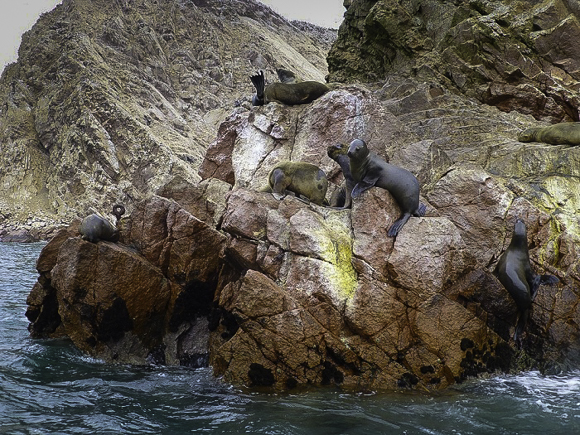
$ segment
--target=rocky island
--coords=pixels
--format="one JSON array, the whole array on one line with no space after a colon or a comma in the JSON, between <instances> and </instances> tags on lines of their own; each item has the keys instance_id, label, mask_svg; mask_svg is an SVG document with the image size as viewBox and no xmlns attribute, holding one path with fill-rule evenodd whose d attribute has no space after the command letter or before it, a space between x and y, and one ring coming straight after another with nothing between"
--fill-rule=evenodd
<instances>
[{"instance_id":1,"label":"rocky island","mask_svg":"<svg viewBox=\"0 0 580 435\"><path fill-rule=\"evenodd\" d=\"M88 354L111 362L211 366L216 375L233 384L288 389L303 385L335 384L353 390L412 388L424 391L437 390L479 374L535 368L550 371L579 366L579 270L580 148L573 146L517 141L521 130L579 120L580 54L576 44L561 44L580 32L577 4L562 0L528 2L350 0L338 34L302 23L290 23L255 1L122 1L107 9L99 1L69 0L42 18L24 38L18 62L7 69L0 82L2 179L7 194L0 205L5 229L68 226L56 232L38 259L39 278L27 301L32 337L66 337ZM363 138L372 152L418 177L425 217L411 217L394 238L386 231L401 213L389 191L372 187L346 210L308 203L290 195L280 200L261 190L273 165L285 160L311 163L322 169L329 179L328 196L341 187L342 171L326 152L328 146ZM492 271L510 242L516 216L526 221L530 261L535 273L556 275L559 283L540 287L519 348L512 338L518 308ZM261 68L272 81L277 68L289 69L305 80L328 81L331 90L309 104L251 106L252 85L248 77ZM120 202L128 211L118 224L119 242L90 242L78 237L79 219L94 211L105 213Z\"/></svg>"}]
</instances>

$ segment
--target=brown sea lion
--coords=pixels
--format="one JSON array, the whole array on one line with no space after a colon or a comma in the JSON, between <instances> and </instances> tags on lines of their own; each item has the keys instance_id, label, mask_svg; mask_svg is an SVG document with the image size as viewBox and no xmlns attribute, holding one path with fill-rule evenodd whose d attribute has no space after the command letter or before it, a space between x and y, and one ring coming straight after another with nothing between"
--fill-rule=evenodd
<instances>
[{"instance_id":1,"label":"brown sea lion","mask_svg":"<svg viewBox=\"0 0 580 435\"><path fill-rule=\"evenodd\" d=\"M327 155L337 163L341 168L345 181L344 188L341 186L339 191L337 191L337 195L333 195L330 204L331 206L344 209L346 208L350 208L352 203L351 194L356 183L351 173L350 166L350 158L347 156L349 145L340 143L327 147Z\"/></svg>"},{"instance_id":2,"label":"brown sea lion","mask_svg":"<svg viewBox=\"0 0 580 435\"><path fill-rule=\"evenodd\" d=\"M359 139L355 139L351 143L348 150L348 155L350 159L350 169L353 179L357 183L353 189L351 195L354 200L364 192L374 186L388 190L397 202L403 214L401 218L392 224L387 233L389 237L395 237L411 216L424 216L427 207L419 201L419 183L417 179L411 172L388 163L375 154L370 152L365 142Z\"/></svg>"},{"instance_id":3,"label":"brown sea lion","mask_svg":"<svg viewBox=\"0 0 580 435\"><path fill-rule=\"evenodd\" d=\"M328 187L328 183L326 175L318 166L304 162L296 162L284 161L277 164L270 172L268 178L268 183L273 195L277 199L281 199L286 195L287 191L291 191L298 197L302 196L314 203L319 205L323 205Z\"/></svg>"},{"instance_id":4,"label":"brown sea lion","mask_svg":"<svg viewBox=\"0 0 580 435\"><path fill-rule=\"evenodd\" d=\"M252 103L255 107L267 104L271 102L277 102L288 105L308 104L330 90L325 84L314 81L306 81L294 83L272 83L265 87L265 81L263 71L259 71L259 74L249 77L256 88L256 95L253 96Z\"/></svg>"},{"instance_id":5,"label":"brown sea lion","mask_svg":"<svg viewBox=\"0 0 580 435\"><path fill-rule=\"evenodd\" d=\"M500 258L495 269L494 273L516 303L518 309L519 317L514 334L514 341L521 347L521 335L525 328L533 302L538 290L539 286L543 284L554 284L559 282L558 278L552 275L537 275L532 271L529 259L527 236L525 223L519 217L516 221L510 245Z\"/></svg>"},{"instance_id":6,"label":"brown sea lion","mask_svg":"<svg viewBox=\"0 0 580 435\"><path fill-rule=\"evenodd\" d=\"M580 122L565 122L543 127L529 128L519 133L518 137L518 141L523 142L537 142L558 145L580 145Z\"/></svg>"}]
</instances>

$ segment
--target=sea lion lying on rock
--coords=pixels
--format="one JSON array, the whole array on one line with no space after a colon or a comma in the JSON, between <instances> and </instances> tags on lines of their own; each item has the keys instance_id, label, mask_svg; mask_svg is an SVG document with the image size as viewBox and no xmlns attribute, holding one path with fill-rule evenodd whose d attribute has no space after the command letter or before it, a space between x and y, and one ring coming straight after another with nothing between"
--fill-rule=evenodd
<instances>
[{"instance_id":1,"label":"sea lion lying on rock","mask_svg":"<svg viewBox=\"0 0 580 435\"><path fill-rule=\"evenodd\" d=\"M288 191L292 192L298 197L302 196L314 203L319 205L323 205L328 187L328 181L325 173L318 166L304 162L296 162L284 161L277 164L270 172L268 178L269 188L261 189L264 191L271 190L274 197L279 200L284 198Z\"/></svg>"},{"instance_id":2,"label":"sea lion lying on rock","mask_svg":"<svg viewBox=\"0 0 580 435\"><path fill-rule=\"evenodd\" d=\"M554 284L559 282L558 278L552 275L537 275L532 271L529 259L527 236L525 223L519 217L516 221L510 245L500 258L495 269L494 273L509 293L516 303L518 309L519 317L515 330L513 338L516 343L521 347L521 335L525 328L534 299L540 285L545 284Z\"/></svg>"},{"instance_id":3,"label":"sea lion lying on rock","mask_svg":"<svg viewBox=\"0 0 580 435\"><path fill-rule=\"evenodd\" d=\"M350 159L347 154L349 146L341 143L327 147L327 155L337 163L341 168L345 181L344 186L342 186L337 190L337 194L333 196L330 202L330 206L345 209L350 208L352 203L351 194L356 183L352 176L350 168Z\"/></svg>"},{"instance_id":4,"label":"sea lion lying on rock","mask_svg":"<svg viewBox=\"0 0 580 435\"><path fill-rule=\"evenodd\" d=\"M83 240L86 240L93 243L97 243L99 241L104 241L117 242L119 239L119 230L105 218L97 214L93 213L82 220L79 231ZM125 212L125 208L121 205L115 205L113 208L113 213L118 221Z\"/></svg>"},{"instance_id":5,"label":"sea lion lying on rock","mask_svg":"<svg viewBox=\"0 0 580 435\"><path fill-rule=\"evenodd\" d=\"M397 202L403 214L401 218L392 224L387 233L389 237L395 237L411 215L421 217L426 213L426 206L419 202L419 183L417 179L411 172L388 163L375 154L370 152L365 142L359 139L355 139L351 143L348 150L348 155L350 159L350 170L356 184L351 193L352 198L357 198L364 192L374 186L388 190Z\"/></svg>"},{"instance_id":6,"label":"sea lion lying on rock","mask_svg":"<svg viewBox=\"0 0 580 435\"><path fill-rule=\"evenodd\" d=\"M580 122L565 122L543 127L529 128L519 133L518 137L518 141L523 142L537 142L558 145L580 145Z\"/></svg>"},{"instance_id":7,"label":"sea lion lying on rock","mask_svg":"<svg viewBox=\"0 0 580 435\"><path fill-rule=\"evenodd\" d=\"M256 95L253 96L252 103L255 107L267 104L271 102L277 102L288 105L308 104L330 90L325 84L314 81L309 81L286 83L273 83L265 86L264 72L260 70L259 74L249 77L256 88Z\"/></svg>"}]
</instances>

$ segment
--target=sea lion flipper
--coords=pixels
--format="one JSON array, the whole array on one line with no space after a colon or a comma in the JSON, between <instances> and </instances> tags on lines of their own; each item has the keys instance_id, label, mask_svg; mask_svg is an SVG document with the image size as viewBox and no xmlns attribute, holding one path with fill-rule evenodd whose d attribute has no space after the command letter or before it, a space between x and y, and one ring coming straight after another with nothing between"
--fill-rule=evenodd
<instances>
[{"instance_id":1,"label":"sea lion flipper","mask_svg":"<svg viewBox=\"0 0 580 435\"><path fill-rule=\"evenodd\" d=\"M559 279L556 276L548 274L546 274L540 276L540 284L545 285L550 285L554 284L559 283Z\"/></svg>"},{"instance_id":2,"label":"sea lion flipper","mask_svg":"<svg viewBox=\"0 0 580 435\"><path fill-rule=\"evenodd\" d=\"M513 338L518 348L521 348L521 336L526 326L530 312L529 308L521 313L519 318L515 329Z\"/></svg>"},{"instance_id":3,"label":"sea lion flipper","mask_svg":"<svg viewBox=\"0 0 580 435\"><path fill-rule=\"evenodd\" d=\"M265 81L264 74L261 69L257 75L250 76L250 81L251 80L256 90L256 95L253 97L252 102L254 106L264 105L265 85Z\"/></svg>"},{"instance_id":4,"label":"sea lion flipper","mask_svg":"<svg viewBox=\"0 0 580 435\"><path fill-rule=\"evenodd\" d=\"M415 216L420 217L421 217L425 216L426 210L427 209L425 204L421 203L419 203L419 206L415 215Z\"/></svg>"},{"instance_id":5,"label":"sea lion flipper","mask_svg":"<svg viewBox=\"0 0 580 435\"><path fill-rule=\"evenodd\" d=\"M401 218L393 223L386 234L390 237L395 237L410 217L410 213L405 213Z\"/></svg>"},{"instance_id":6,"label":"sea lion flipper","mask_svg":"<svg viewBox=\"0 0 580 435\"><path fill-rule=\"evenodd\" d=\"M533 301L535 297L540 285L550 285L558 283L559 279L555 276L548 274L542 275L535 275L533 281L531 286L530 284L530 292L531 300Z\"/></svg>"},{"instance_id":7,"label":"sea lion flipper","mask_svg":"<svg viewBox=\"0 0 580 435\"><path fill-rule=\"evenodd\" d=\"M357 183L353 189L351 193L351 198L356 198L369 189L373 187L378 179L378 177L376 178L369 178L367 177Z\"/></svg>"}]
</instances>

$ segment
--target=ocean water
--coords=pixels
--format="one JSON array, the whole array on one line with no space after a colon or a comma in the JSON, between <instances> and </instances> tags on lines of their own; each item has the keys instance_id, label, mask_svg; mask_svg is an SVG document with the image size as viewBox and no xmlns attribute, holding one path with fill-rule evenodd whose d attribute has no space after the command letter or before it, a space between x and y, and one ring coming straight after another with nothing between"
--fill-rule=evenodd
<instances>
[{"instance_id":1,"label":"ocean water","mask_svg":"<svg viewBox=\"0 0 580 435\"><path fill-rule=\"evenodd\" d=\"M536 372L474 380L439 393L430 395L410 392L395 393L353 394L330 388L312 389L294 394L268 394L234 388L212 377L211 370L168 367L135 367L123 365L108 365L83 355L66 340L34 340L29 337L25 318L26 298L36 279L35 261L44 244L16 244L0 243L0 434L176 434L195 433L218 434L545 434L580 434L580 372L572 372L557 376L543 376Z\"/></svg>"}]
</instances>

